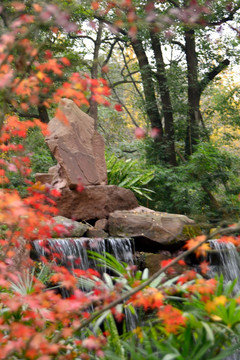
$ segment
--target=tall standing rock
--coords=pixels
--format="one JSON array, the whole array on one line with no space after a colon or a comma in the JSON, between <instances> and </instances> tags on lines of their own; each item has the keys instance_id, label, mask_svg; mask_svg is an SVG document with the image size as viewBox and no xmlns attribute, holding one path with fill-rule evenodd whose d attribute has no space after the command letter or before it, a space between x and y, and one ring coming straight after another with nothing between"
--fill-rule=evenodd
<instances>
[{"instance_id":1,"label":"tall standing rock","mask_svg":"<svg viewBox=\"0 0 240 360\"><path fill-rule=\"evenodd\" d=\"M80 181L84 186L93 185L107 184L107 172L104 154L104 141L102 137L94 128L94 119L89 116L78 108L76 104L72 100L66 99L62 99L60 103L55 117L49 122L48 127L50 135L45 139L52 153L58 162L59 166L53 180L55 187L62 187L67 186L73 189Z\"/></svg>"}]
</instances>

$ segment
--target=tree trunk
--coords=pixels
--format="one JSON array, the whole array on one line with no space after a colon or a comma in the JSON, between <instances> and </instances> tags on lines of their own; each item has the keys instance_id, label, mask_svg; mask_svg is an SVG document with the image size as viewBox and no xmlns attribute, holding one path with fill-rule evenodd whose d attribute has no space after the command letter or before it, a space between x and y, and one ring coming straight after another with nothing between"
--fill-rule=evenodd
<instances>
[{"instance_id":1,"label":"tree trunk","mask_svg":"<svg viewBox=\"0 0 240 360\"><path fill-rule=\"evenodd\" d=\"M194 150L193 148L197 143L199 139L199 125L201 117L200 110L200 95L201 95L199 82L198 81L198 65L196 49L195 40L195 33L193 29L185 30L185 47L187 66L188 90L188 122L186 138L185 149L186 157L192 154Z\"/></svg>"},{"instance_id":2,"label":"tree trunk","mask_svg":"<svg viewBox=\"0 0 240 360\"><path fill-rule=\"evenodd\" d=\"M170 95L167 79L165 68L165 65L163 59L162 51L158 36L154 32L150 30L150 34L152 47L154 54L157 68L157 72L156 76L158 83L162 105L162 109L164 118L164 130L165 134L164 134L166 146L166 156L169 164L176 166L175 138L174 133L174 127L173 110Z\"/></svg>"},{"instance_id":3,"label":"tree trunk","mask_svg":"<svg viewBox=\"0 0 240 360\"><path fill-rule=\"evenodd\" d=\"M132 40L132 45L138 61L141 74L145 99L145 104L146 112L151 124L151 127L159 129L159 140L161 141L163 137L163 130L162 126L161 117L158 109L153 80L152 77L152 71L146 54L142 42L138 39L134 39L136 40Z\"/></svg>"}]
</instances>

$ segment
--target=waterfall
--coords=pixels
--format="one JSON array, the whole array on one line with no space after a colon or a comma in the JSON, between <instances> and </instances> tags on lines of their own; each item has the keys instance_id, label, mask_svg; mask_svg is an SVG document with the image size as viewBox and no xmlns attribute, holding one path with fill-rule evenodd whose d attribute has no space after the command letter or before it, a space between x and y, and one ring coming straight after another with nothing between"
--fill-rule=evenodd
<instances>
[{"instance_id":1,"label":"waterfall","mask_svg":"<svg viewBox=\"0 0 240 360\"><path fill-rule=\"evenodd\" d=\"M119 262L124 262L132 266L134 262L133 257L133 252L131 240L128 238L109 238L105 239L77 238L57 238L55 239L48 239L45 246L42 246L42 241L34 241L34 247L39 257L43 256L47 258L52 254L56 258L58 263L70 269L80 268L85 270L91 268L99 269L95 260L89 259L87 251L88 250L94 251L104 256L106 251L112 253ZM102 273L106 271L106 267L99 271Z\"/></svg>"},{"instance_id":2,"label":"waterfall","mask_svg":"<svg viewBox=\"0 0 240 360\"><path fill-rule=\"evenodd\" d=\"M109 244L111 248L112 252L117 260L120 262L122 262L122 261L128 264L129 265L133 265L134 263L133 256L133 252L131 240L128 238L123 239L119 238L108 238L107 240L107 244Z\"/></svg>"},{"instance_id":3,"label":"waterfall","mask_svg":"<svg viewBox=\"0 0 240 360\"><path fill-rule=\"evenodd\" d=\"M218 240L210 240L209 243L216 256L217 253L217 264L212 264L213 260L213 256L210 252L210 265L211 263L209 274L210 277L214 277L216 274L220 275L222 274L224 278L224 282L226 283L230 281L237 280L234 290L235 294L240 291L240 258L238 253L235 247L232 243L218 242Z\"/></svg>"},{"instance_id":4,"label":"waterfall","mask_svg":"<svg viewBox=\"0 0 240 360\"><path fill-rule=\"evenodd\" d=\"M210 269L208 275L213 278L216 274L221 275L222 273L224 280L225 285L230 281L237 280L236 284L234 288L234 295L240 291L240 257L235 247L232 243L219 242L218 240L210 240L209 242L210 246L213 250L217 256L217 264L215 260L213 265L212 263L213 258L213 254L212 256L210 252ZM233 354L223 360L240 360L240 350L238 350Z\"/></svg>"},{"instance_id":5,"label":"waterfall","mask_svg":"<svg viewBox=\"0 0 240 360\"><path fill-rule=\"evenodd\" d=\"M51 259L51 255L55 258L57 263L69 269L69 270L79 268L85 270L89 268L95 269L102 275L107 271L106 267L101 262L101 266L99 266L98 260L90 259L87 251L90 250L105 256L106 251L113 254L119 262L124 262L129 265L134 265L133 252L133 248L131 240L128 238L109 238L105 239L77 238L57 238L55 239L48 239L43 247L41 241L34 241L33 245L39 258L42 256ZM133 314L127 307L125 308L126 326L130 330L135 328L138 320L137 314ZM61 289L61 293L63 297L68 297L69 295L66 289ZM82 290L86 290L83 285Z\"/></svg>"}]
</instances>

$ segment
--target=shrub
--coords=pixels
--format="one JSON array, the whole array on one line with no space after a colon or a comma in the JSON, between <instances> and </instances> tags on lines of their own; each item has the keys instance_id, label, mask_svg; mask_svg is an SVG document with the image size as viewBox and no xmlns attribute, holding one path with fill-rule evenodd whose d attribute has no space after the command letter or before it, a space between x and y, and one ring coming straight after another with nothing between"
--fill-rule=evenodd
<instances>
[{"instance_id":1,"label":"shrub","mask_svg":"<svg viewBox=\"0 0 240 360\"><path fill-rule=\"evenodd\" d=\"M107 155L107 163L108 183L111 185L117 185L121 187L127 188L133 191L139 200L142 201L145 199L151 200L153 190L149 189L148 185L154 177L154 173L152 169L140 168L138 160L119 158L113 154L111 156Z\"/></svg>"},{"instance_id":2,"label":"shrub","mask_svg":"<svg viewBox=\"0 0 240 360\"><path fill-rule=\"evenodd\" d=\"M34 173L48 172L48 169L52 166L56 165L56 163L57 163L47 145L44 137L40 130L37 128L36 128L28 130L28 135L26 139L26 143L25 148L27 153L30 154L31 162L31 167L34 175Z\"/></svg>"},{"instance_id":3,"label":"shrub","mask_svg":"<svg viewBox=\"0 0 240 360\"><path fill-rule=\"evenodd\" d=\"M160 165L153 167L154 171L154 177L149 186L154 192L152 196L153 201L149 204L157 210L187 214L193 216L203 214L209 218L221 218L228 213L231 216L237 216L240 210L238 196L240 189L239 173L240 167L239 159L227 152L218 150L215 146L210 143L205 143L198 146L196 152L190 157L189 161L173 168Z\"/></svg>"}]
</instances>

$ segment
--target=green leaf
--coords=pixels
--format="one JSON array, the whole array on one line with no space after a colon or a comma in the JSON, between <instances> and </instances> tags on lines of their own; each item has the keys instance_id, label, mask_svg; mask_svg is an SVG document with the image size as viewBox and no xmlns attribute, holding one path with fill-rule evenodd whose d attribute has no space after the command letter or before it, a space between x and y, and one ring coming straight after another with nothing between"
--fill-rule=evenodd
<instances>
[{"instance_id":1,"label":"green leaf","mask_svg":"<svg viewBox=\"0 0 240 360\"><path fill-rule=\"evenodd\" d=\"M205 329L207 335L207 339L211 342L214 342L214 334L210 326L205 322L201 321L201 323Z\"/></svg>"},{"instance_id":2,"label":"green leaf","mask_svg":"<svg viewBox=\"0 0 240 360\"><path fill-rule=\"evenodd\" d=\"M149 277L149 269L147 268L145 268L142 273L142 280L147 280Z\"/></svg>"},{"instance_id":3,"label":"green leaf","mask_svg":"<svg viewBox=\"0 0 240 360\"><path fill-rule=\"evenodd\" d=\"M177 358L179 356L176 354L169 354L165 355L162 359L163 360L172 360Z\"/></svg>"}]
</instances>

